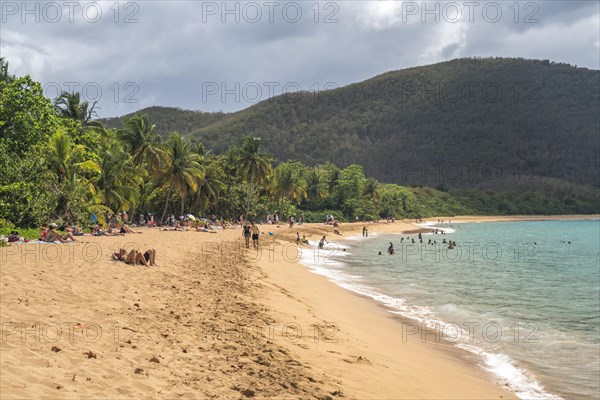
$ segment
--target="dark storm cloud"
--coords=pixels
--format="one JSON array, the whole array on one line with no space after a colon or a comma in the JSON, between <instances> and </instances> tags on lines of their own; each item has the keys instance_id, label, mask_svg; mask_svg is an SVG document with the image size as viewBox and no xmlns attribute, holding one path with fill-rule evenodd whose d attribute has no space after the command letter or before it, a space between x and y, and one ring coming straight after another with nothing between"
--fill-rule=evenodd
<instances>
[{"instance_id":1,"label":"dark storm cloud","mask_svg":"<svg viewBox=\"0 0 600 400\"><path fill-rule=\"evenodd\" d=\"M78 90L87 85L90 98L99 87L102 93L99 103L102 116L118 115L151 105L165 105L209 111L229 111L238 110L285 91L321 89L360 81L387 71L469 56L500 56L549 59L599 69L598 29L600 25L598 2L580 1L518 2L477 2L470 21L466 14L466 2L429 2L426 6L434 15L422 8L422 2L270 2L164 2L160 1L105 3L80 2L70 22L64 6L62 19L50 22L54 15L40 15L40 22L13 7L24 3L3 1L1 7L0 50L17 75L30 74L48 88L48 94L65 83L78 82ZM102 17L93 22L97 5L102 7ZM456 8L462 13L460 20L454 20ZM49 2L37 2L41 10ZM496 8L502 15L494 21ZM88 6L88 15L81 13Z\"/></svg>"}]
</instances>

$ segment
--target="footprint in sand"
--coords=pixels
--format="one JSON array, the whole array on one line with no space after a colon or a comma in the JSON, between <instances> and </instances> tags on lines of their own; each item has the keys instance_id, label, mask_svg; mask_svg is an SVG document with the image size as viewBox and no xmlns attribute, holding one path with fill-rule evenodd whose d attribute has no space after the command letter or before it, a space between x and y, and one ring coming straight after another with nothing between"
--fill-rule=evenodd
<instances>
[{"instance_id":1,"label":"footprint in sand","mask_svg":"<svg viewBox=\"0 0 600 400\"><path fill-rule=\"evenodd\" d=\"M351 364L359 364L372 366L373 365L366 357L360 356L358 358L354 359L346 359L342 360L344 361Z\"/></svg>"}]
</instances>

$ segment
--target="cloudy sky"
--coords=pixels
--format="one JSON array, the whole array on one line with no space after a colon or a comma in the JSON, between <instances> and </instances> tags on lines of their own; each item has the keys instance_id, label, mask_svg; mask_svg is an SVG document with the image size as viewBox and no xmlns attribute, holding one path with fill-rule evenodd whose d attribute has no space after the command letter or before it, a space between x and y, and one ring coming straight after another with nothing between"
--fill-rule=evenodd
<instances>
[{"instance_id":1,"label":"cloudy sky","mask_svg":"<svg viewBox=\"0 0 600 400\"><path fill-rule=\"evenodd\" d=\"M600 69L600 6L598 1L435 1L424 3L420 1L181 1L80 2L76 1L2 1L0 5L0 54L8 60L12 73L31 76L44 85L46 95L53 98L61 90L82 91L87 100L98 100L100 117L121 115L151 105L171 106L204 111L237 111L271 96L300 90L315 90L342 86L367 79L383 72L470 56L496 56L547 59L595 69Z\"/></svg>"}]
</instances>

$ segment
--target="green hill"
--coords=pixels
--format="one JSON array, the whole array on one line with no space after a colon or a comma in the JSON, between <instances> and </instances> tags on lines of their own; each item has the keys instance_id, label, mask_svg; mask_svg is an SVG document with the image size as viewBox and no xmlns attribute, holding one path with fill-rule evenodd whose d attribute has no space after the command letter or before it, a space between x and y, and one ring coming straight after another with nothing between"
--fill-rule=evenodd
<instances>
[{"instance_id":1,"label":"green hill","mask_svg":"<svg viewBox=\"0 0 600 400\"><path fill-rule=\"evenodd\" d=\"M309 164L331 161L341 166L357 163L364 166L366 174L385 182L457 188L479 188L500 189L549 186L566 190L573 185L599 187L598 170L600 127L600 71L537 60L488 58L484 59L460 59L432 65L389 72L365 81L331 91L278 96L236 113L226 114L199 113L163 108L144 109L162 131L176 130L202 139L206 146L219 152L238 142L241 137L248 135L260 136L266 148L280 160L296 159Z\"/></svg>"},{"instance_id":2,"label":"green hill","mask_svg":"<svg viewBox=\"0 0 600 400\"><path fill-rule=\"evenodd\" d=\"M157 125L158 134L165 135L175 131L182 133L188 133L219 121L227 115L221 112L214 113L185 110L178 108L154 106L137 111L136 113L147 114L150 120ZM104 125L110 128L121 128L124 121L136 114L132 113L119 117L99 119Z\"/></svg>"}]
</instances>

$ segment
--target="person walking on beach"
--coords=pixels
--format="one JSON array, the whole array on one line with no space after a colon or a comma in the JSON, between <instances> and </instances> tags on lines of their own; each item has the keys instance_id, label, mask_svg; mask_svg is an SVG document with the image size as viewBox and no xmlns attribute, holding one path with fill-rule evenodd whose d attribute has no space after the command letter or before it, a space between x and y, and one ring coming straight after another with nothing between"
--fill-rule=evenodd
<instances>
[{"instance_id":1,"label":"person walking on beach","mask_svg":"<svg viewBox=\"0 0 600 400\"><path fill-rule=\"evenodd\" d=\"M366 235L366 226L363 226L362 231L362 236L365 237Z\"/></svg>"},{"instance_id":2,"label":"person walking on beach","mask_svg":"<svg viewBox=\"0 0 600 400\"><path fill-rule=\"evenodd\" d=\"M258 245L259 237L259 229L255 222L253 221L251 225L251 229L253 245L254 249L258 250L259 248L259 243Z\"/></svg>"},{"instance_id":3,"label":"person walking on beach","mask_svg":"<svg viewBox=\"0 0 600 400\"><path fill-rule=\"evenodd\" d=\"M296 244L299 245L301 244L301 239L299 231L298 233L297 231Z\"/></svg>"},{"instance_id":4,"label":"person walking on beach","mask_svg":"<svg viewBox=\"0 0 600 400\"><path fill-rule=\"evenodd\" d=\"M249 248L250 242L251 232L251 228L246 221L243 226L243 236L245 240L245 244L246 248Z\"/></svg>"}]
</instances>

